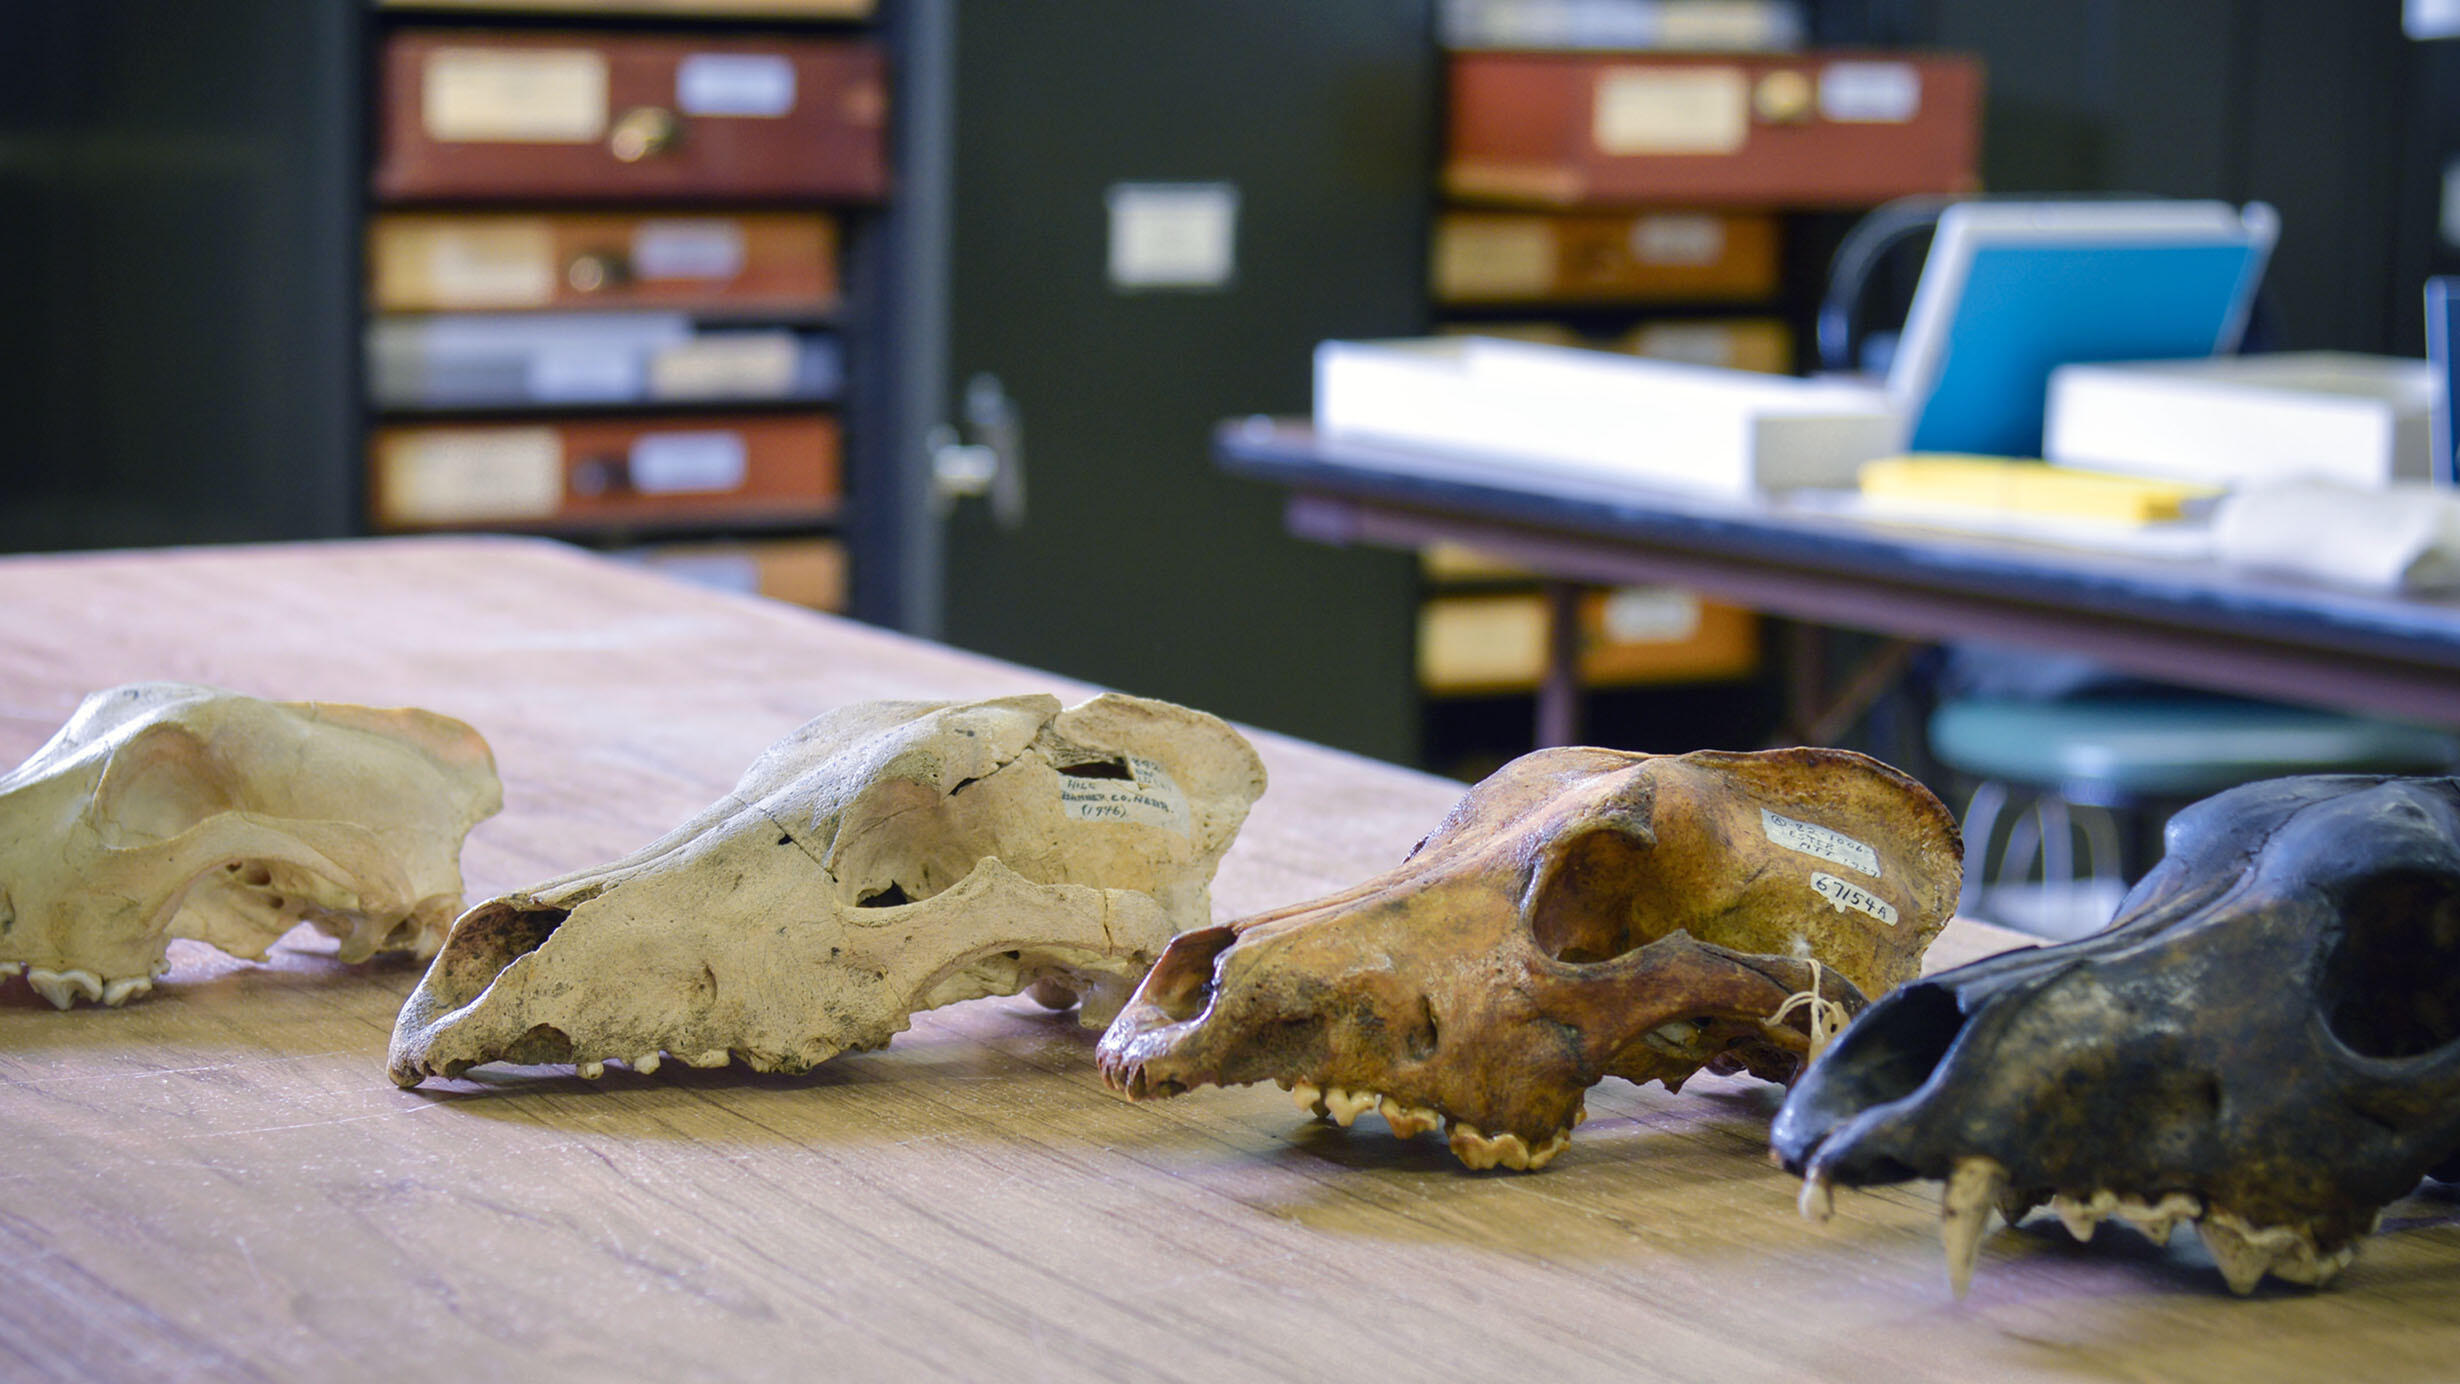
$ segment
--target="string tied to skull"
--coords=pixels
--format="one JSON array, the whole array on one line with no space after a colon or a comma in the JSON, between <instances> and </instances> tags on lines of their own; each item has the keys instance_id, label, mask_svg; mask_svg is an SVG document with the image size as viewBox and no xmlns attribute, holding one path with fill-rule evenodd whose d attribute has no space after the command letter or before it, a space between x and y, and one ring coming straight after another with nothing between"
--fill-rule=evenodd
<instances>
[{"instance_id":1,"label":"string tied to skull","mask_svg":"<svg viewBox=\"0 0 2460 1384\"><path fill-rule=\"evenodd\" d=\"M1810 981L1808 990L1791 994L1767 1021L1772 1026L1780 1025L1798 1008L1806 1010L1809 1044L1804 1064L1816 1061L1828 1045L1844 1028L1850 1016L1843 1002L1823 997L1820 992L1823 968L1816 958L1806 958L1810 971Z\"/></svg>"}]
</instances>

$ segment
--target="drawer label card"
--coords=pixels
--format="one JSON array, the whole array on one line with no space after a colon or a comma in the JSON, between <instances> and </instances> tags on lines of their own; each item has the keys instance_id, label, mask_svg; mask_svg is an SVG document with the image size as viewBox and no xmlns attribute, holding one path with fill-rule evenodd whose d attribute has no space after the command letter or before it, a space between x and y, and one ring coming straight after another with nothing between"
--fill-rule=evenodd
<instances>
[{"instance_id":1,"label":"drawer label card","mask_svg":"<svg viewBox=\"0 0 2460 1384\"><path fill-rule=\"evenodd\" d=\"M457 308L542 306L552 301L556 286L552 233L545 221L525 220L495 222L473 222L436 228L426 238L424 297L438 307Z\"/></svg>"},{"instance_id":2,"label":"drawer label card","mask_svg":"<svg viewBox=\"0 0 2460 1384\"><path fill-rule=\"evenodd\" d=\"M1119 183L1105 190L1108 215L1108 276L1112 289L1125 291L1163 289L1209 291L1225 289L1234 278L1236 225L1240 197L1237 185L1228 183Z\"/></svg>"},{"instance_id":3,"label":"drawer label card","mask_svg":"<svg viewBox=\"0 0 2460 1384\"><path fill-rule=\"evenodd\" d=\"M1860 886L1824 872L1815 872L1810 876L1813 889L1839 913L1851 908L1892 927L1898 923L1897 909Z\"/></svg>"},{"instance_id":4,"label":"drawer label card","mask_svg":"<svg viewBox=\"0 0 2460 1384\"><path fill-rule=\"evenodd\" d=\"M553 516L561 506L564 490L563 454L559 437L551 427L460 431L426 431L392 435L381 444L379 488L382 516L387 522L412 524L545 518Z\"/></svg>"},{"instance_id":5,"label":"drawer label card","mask_svg":"<svg viewBox=\"0 0 2460 1384\"><path fill-rule=\"evenodd\" d=\"M1602 612L1603 631L1609 641L1618 644L1681 644L1697 636L1703 622L1700 598L1686 588L1660 586L1616 587L1606 595Z\"/></svg>"},{"instance_id":6,"label":"drawer label card","mask_svg":"<svg viewBox=\"0 0 2460 1384\"><path fill-rule=\"evenodd\" d=\"M1633 257L1641 263L1656 265L1704 266L1718 264L1725 252L1725 226L1723 220L1713 215L1681 214L1654 214L1639 217L1631 227L1630 242Z\"/></svg>"},{"instance_id":7,"label":"drawer label card","mask_svg":"<svg viewBox=\"0 0 2460 1384\"><path fill-rule=\"evenodd\" d=\"M748 472L748 453L742 434L730 431L647 434L634 441L629 457L629 476L633 490L643 494L734 491L742 488Z\"/></svg>"},{"instance_id":8,"label":"drawer label card","mask_svg":"<svg viewBox=\"0 0 2460 1384\"><path fill-rule=\"evenodd\" d=\"M1439 223L1435 244L1436 278L1441 292L1470 296L1508 296L1516 294L1541 294L1552 286L1559 270L1556 239L1548 223L1536 218L1451 218Z\"/></svg>"},{"instance_id":9,"label":"drawer label card","mask_svg":"<svg viewBox=\"0 0 2460 1384\"><path fill-rule=\"evenodd\" d=\"M427 136L439 142L591 143L604 135L608 116L608 65L602 54L588 49L516 49L449 46L427 54L422 71L421 118Z\"/></svg>"},{"instance_id":10,"label":"drawer label card","mask_svg":"<svg viewBox=\"0 0 2460 1384\"><path fill-rule=\"evenodd\" d=\"M1189 812L1185 796L1162 764L1143 756L1123 755L1101 776L1071 773L1064 767L1059 770L1059 792L1063 813L1071 819L1130 823L1167 828L1184 834L1190 829Z\"/></svg>"},{"instance_id":11,"label":"drawer label card","mask_svg":"<svg viewBox=\"0 0 2460 1384\"><path fill-rule=\"evenodd\" d=\"M796 73L792 61L782 55L697 53L682 58L676 73L676 105L683 113L694 116L772 118L789 115L796 103Z\"/></svg>"},{"instance_id":12,"label":"drawer label card","mask_svg":"<svg viewBox=\"0 0 2460 1384\"><path fill-rule=\"evenodd\" d=\"M801 345L790 330L715 333L660 349L650 363L649 393L657 399L781 398L794 392L801 361Z\"/></svg>"},{"instance_id":13,"label":"drawer label card","mask_svg":"<svg viewBox=\"0 0 2460 1384\"><path fill-rule=\"evenodd\" d=\"M1594 96L1592 137L1597 150L1610 156L1655 155L1725 155L1742 149L1749 133L1749 92L1746 74L1738 67L1614 68L1599 75Z\"/></svg>"},{"instance_id":14,"label":"drawer label card","mask_svg":"<svg viewBox=\"0 0 2460 1384\"><path fill-rule=\"evenodd\" d=\"M558 341L540 344L527 358L525 370L525 394L530 400L548 403L589 403L622 402L638 398L642 391L642 363L636 347L623 343L599 344L582 341Z\"/></svg>"},{"instance_id":15,"label":"drawer label card","mask_svg":"<svg viewBox=\"0 0 2460 1384\"><path fill-rule=\"evenodd\" d=\"M641 280L731 280L741 274L747 256L743 228L731 219L661 219L642 222L633 232L630 263L634 275Z\"/></svg>"},{"instance_id":16,"label":"drawer label card","mask_svg":"<svg viewBox=\"0 0 2460 1384\"><path fill-rule=\"evenodd\" d=\"M1866 843L1826 827L1789 818L1761 808L1763 833L1773 843L1787 849L1817 857L1876 878L1882 876L1881 863L1874 849Z\"/></svg>"},{"instance_id":17,"label":"drawer label card","mask_svg":"<svg viewBox=\"0 0 2460 1384\"><path fill-rule=\"evenodd\" d=\"M1850 123L1905 123L1914 120L1920 109L1921 81L1919 70L1909 63L1863 61L1830 63L1820 74L1818 99L1821 113L1827 120Z\"/></svg>"}]
</instances>

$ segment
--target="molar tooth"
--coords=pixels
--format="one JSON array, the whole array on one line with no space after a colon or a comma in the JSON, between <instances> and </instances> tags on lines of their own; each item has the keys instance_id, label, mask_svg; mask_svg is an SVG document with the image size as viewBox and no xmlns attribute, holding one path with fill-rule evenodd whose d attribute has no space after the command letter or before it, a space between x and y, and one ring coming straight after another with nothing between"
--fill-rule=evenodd
<instances>
[{"instance_id":1,"label":"molar tooth","mask_svg":"<svg viewBox=\"0 0 2460 1384\"><path fill-rule=\"evenodd\" d=\"M635 1072L643 1075L654 1074L660 1067L662 1060L660 1052L653 1050L632 1060L630 1064Z\"/></svg>"},{"instance_id":2,"label":"molar tooth","mask_svg":"<svg viewBox=\"0 0 2460 1384\"><path fill-rule=\"evenodd\" d=\"M1395 1137L1412 1138L1437 1128L1442 1122L1442 1113L1430 1107L1405 1105L1390 1096L1382 1098L1379 1109Z\"/></svg>"},{"instance_id":3,"label":"molar tooth","mask_svg":"<svg viewBox=\"0 0 2460 1384\"><path fill-rule=\"evenodd\" d=\"M1816 1222L1825 1222L1832 1217L1834 1209L1833 1193L1829 1176L1823 1169L1813 1168L1805 1174L1802 1187L1798 1195L1798 1211L1804 1218Z\"/></svg>"},{"instance_id":4,"label":"molar tooth","mask_svg":"<svg viewBox=\"0 0 2460 1384\"><path fill-rule=\"evenodd\" d=\"M1484 1170L1499 1166L1519 1170L1531 1168L1531 1150L1520 1136L1509 1131L1490 1136L1479 1131L1476 1126L1455 1120L1451 1125L1448 1139L1449 1147L1464 1164L1474 1170Z\"/></svg>"},{"instance_id":5,"label":"molar tooth","mask_svg":"<svg viewBox=\"0 0 2460 1384\"><path fill-rule=\"evenodd\" d=\"M1571 1135L1570 1129L1566 1127L1557 1129L1538 1145L1530 1149L1527 1155L1526 1168L1532 1171L1544 1168L1568 1145Z\"/></svg>"},{"instance_id":6,"label":"molar tooth","mask_svg":"<svg viewBox=\"0 0 2460 1384\"><path fill-rule=\"evenodd\" d=\"M72 1006L80 993L90 1000L100 1000L103 993L103 982L99 976L81 969L55 971L43 968L33 968L26 971L26 978L32 988L59 1009L64 1010Z\"/></svg>"},{"instance_id":7,"label":"molar tooth","mask_svg":"<svg viewBox=\"0 0 2460 1384\"><path fill-rule=\"evenodd\" d=\"M1967 1295L1981 1240L1987 1230L1994 1202L2007 1183L2008 1174L2004 1166L1987 1156L1973 1155L1958 1160L1943 1190L1941 1208L1943 1241L1953 1295L1960 1300Z\"/></svg>"},{"instance_id":8,"label":"molar tooth","mask_svg":"<svg viewBox=\"0 0 2460 1384\"><path fill-rule=\"evenodd\" d=\"M576 1072L582 1078L595 1081L603 1078L605 1067L604 1061L594 1061L576 1063Z\"/></svg>"},{"instance_id":9,"label":"molar tooth","mask_svg":"<svg viewBox=\"0 0 2460 1384\"><path fill-rule=\"evenodd\" d=\"M110 1007L119 1007L130 999L149 993L154 983L150 977L124 977L106 982L103 988L102 1003Z\"/></svg>"},{"instance_id":10,"label":"molar tooth","mask_svg":"<svg viewBox=\"0 0 2460 1384\"><path fill-rule=\"evenodd\" d=\"M1379 1106L1383 1098L1377 1093L1367 1090L1348 1091L1338 1086L1325 1088L1324 1102L1335 1122L1344 1128L1353 1125L1358 1116Z\"/></svg>"},{"instance_id":11,"label":"molar tooth","mask_svg":"<svg viewBox=\"0 0 2460 1384\"><path fill-rule=\"evenodd\" d=\"M2195 1227L2232 1292L2241 1296L2251 1293L2271 1266L2273 1253L2252 1243L2244 1232L2244 1223L2225 1212L2217 1212L2200 1219Z\"/></svg>"},{"instance_id":12,"label":"molar tooth","mask_svg":"<svg viewBox=\"0 0 2460 1384\"><path fill-rule=\"evenodd\" d=\"M2096 1191L2090 1198L2077 1198L2061 1194L2051 1197L2051 1207L2073 1238L2080 1243L2089 1242L2100 1222L2117 1210L2117 1199L2114 1193L2104 1189Z\"/></svg>"},{"instance_id":13,"label":"molar tooth","mask_svg":"<svg viewBox=\"0 0 2460 1384\"><path fill-rule=\"evenodd\" d=\"M2177 1222L2197 1217L2203 1208L2196 1197L2182 1192L2170 1192L2157 1202L2148 1204L2140 1196L2120 1198L2116 1209L2118 1214L2127 1220L2156 1245L2166 1245Z\"/></svg>"},{"instance_id":14,"label":"molar tooth","mask_svg":"<svg viewBox=\"0 0 2460 1384\"><path fill-rule=\"evenodd\" d=\"M1301 1080L1294 1083L1291 1088L1292 1101L1300 1111L1316 1118L1324 1118L1328 1113L1324 1091L1312 1083Z\"/></svg>"}]
</instances>

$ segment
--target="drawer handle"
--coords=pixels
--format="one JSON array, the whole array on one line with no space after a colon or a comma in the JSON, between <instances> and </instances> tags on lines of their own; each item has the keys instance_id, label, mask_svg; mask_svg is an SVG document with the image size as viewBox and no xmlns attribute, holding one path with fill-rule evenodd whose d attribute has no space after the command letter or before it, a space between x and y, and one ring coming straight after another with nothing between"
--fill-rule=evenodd
<instances>
[{"instance_id":1,"label":"drawer handle","mask_svg":"<svg viewBox=\"0 0 2460 1384\"><path fill-rule=\"evenodd\" d=\"M626 111L614 121L609 136L609 150L620 162L633 163L666 151L678 141L681 133L680 121L672 111L658 107L636 107Z\"/></svg>"},{"instance_id":2,"label":"drawer handle","mask_svg":"<svg viewBox=\"0 0 2460 1384\"><path fill-rule=\"evenodd\" d=\"M625 286L632 277L629 263L622 255L604 251L589 251L575 255L567 264L565 274L567 284L575 293L592 294L608 288Z\"/></svg>"}]
</instances>

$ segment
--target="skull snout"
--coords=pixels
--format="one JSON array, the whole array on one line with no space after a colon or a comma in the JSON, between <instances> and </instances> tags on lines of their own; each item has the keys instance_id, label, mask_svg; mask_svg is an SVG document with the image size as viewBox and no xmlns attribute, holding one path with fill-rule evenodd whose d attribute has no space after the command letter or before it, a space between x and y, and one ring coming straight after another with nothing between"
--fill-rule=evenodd
<instances>
[{"instance_id":1,"label":"skull snout","mask_svg":"<svg viewBox=\"0 0 2460 1384\"><path fill-rule=\"evenodd\" d=\"M1836 1180L1850 1184L1897 1181L1924 1174L1902 1161L1883 1129L1909 1111L1918 1094L1931 1083L1969 1022L1951 991L1918 982L1901 989L1867 1010L1801 1078L1771 1126L1771 1144L1789 1171L1800 1173L1816 1162Z\"/></svg>"}]
</instances>

